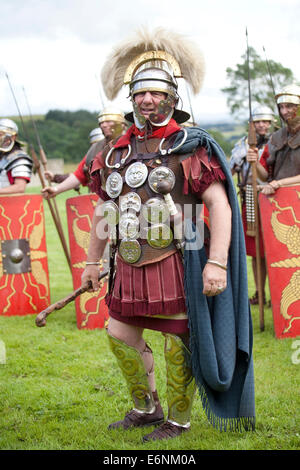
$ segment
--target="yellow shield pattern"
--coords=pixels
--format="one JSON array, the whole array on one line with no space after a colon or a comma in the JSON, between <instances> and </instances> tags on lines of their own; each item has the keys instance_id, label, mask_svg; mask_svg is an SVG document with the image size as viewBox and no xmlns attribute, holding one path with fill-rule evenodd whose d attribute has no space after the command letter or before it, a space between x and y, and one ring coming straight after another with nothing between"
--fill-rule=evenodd
<instances>
[{"instance_id":1,"label":"yellow shield pattern","mask_svg":"<svg viewBox=\"0 0 300 470\"><path fill-rule=\"evenodd\" d=\"M45 230L43 199L41 195L16 195L0 196L0 239L1 243L0 258L0 315L20 315L35 314L44 309L50 304L49 277Z\"/></svg>"},{"instance_id":2,"label":"yellow shield pattern","mask_svg":"<svg viewBox=\"0 0 300 470\"><path fill-rule=\"evenodd\" d=\"M80 288L81 283L81 276L84 269L88 249L93 215L98 197L94 194L88 194L66 199L66 207L67 215L71 262L73 283L74 289ZM105 302L105 298L107 291L107 281L103 280L99 291L91 293L86 292L75 299L77 326L80 330L84 328L89 329L103 328L107 325L108 317L108 309ZM102 271L107 268L108 261L105 254L103 258L100 262L100 270Z\"/></svg>"},{"instance_id":3,"label":"yellow shield pattern","mask_svg":"<svg viewBox=\"0 0 300 470\"><path fill-rule=\"evenodd\" d=\"M300 184L295 186L279 188L274 195L268 196L260 194L259 199L261 218L270 289L275 335L279 338L300 336Z\"/></svg>"}]
</instances>

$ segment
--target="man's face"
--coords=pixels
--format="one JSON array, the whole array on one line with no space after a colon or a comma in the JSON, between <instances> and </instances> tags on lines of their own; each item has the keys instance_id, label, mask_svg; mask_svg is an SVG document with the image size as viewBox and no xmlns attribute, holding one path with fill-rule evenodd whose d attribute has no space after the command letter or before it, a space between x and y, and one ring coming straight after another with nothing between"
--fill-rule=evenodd
<instances>
[{"instance_id":1,"label":"man's face","mask_svg":"<svg viewBox=\"0 0 300 470\"><path fill-rule=\"evenodd\" d=\"M255 121L254 124L255 129L257 134L260 136L265 136L268 132L270 128L271 124L271 122L266 120L262 120L258 121Z\"/></svg>"},{"instance_id":2,"label":"man's face","mask_svg":"<svg viewBox=\"0 0 300 470\"><path fill-rule=\"evenodd\" d=\"M111 137L113 133L115 125L115 122L113 121L104 121L100 123L100 127L105 137Z\"/></svg>"},{"instance_id":3,"label":"man's face","mask_svg":"<svg viewBox=\"0 0 300 470\"><path fill-rule=\"evenodd\" d=\"M9 149L14 141L16 140L16 135L12 135L3 131L0 131L0 148L2 151L6 151L6 149Z\"/></svg>"},{"instance_id":4,"label":"man's face","mask_svg":"<svg viewBox=\"0 0 300 470\"><path fill-rule=\"evenodd\" d=\"M154 113L154 114L158 113L158 109L159 103L167 98L167 94L155 91L147 91L145 92L138 93L134 95L134 100L137 105L139 113L148 119L150 114Z\"/></svg>"},{"instance_id":5,"label":"man's face","mask_svg":"<svg viewBox=\"0 0 300 470\"><path fill-rule=\"evenodd\" d=\"M279 111L281 116L285 122L296 117L298 109L298 105L291 103L280 103L279 106Z\"/></svg>"}]
</instances>

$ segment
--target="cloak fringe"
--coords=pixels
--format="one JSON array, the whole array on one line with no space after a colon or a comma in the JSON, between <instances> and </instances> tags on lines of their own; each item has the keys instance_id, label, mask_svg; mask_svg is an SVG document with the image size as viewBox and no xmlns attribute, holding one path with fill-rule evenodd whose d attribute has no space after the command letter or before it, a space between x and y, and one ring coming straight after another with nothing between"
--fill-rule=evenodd
<instances>
[{"instance_id":1,"label":"cloak fringe","mask_svg":"<svg viewBox=\"0 0 300 470\"><path fill-rule=\"evenodd\" d=\"M202 403L203 409L205 413L210 424L216 429L222 432L226 432L228 431L232 432L255 431L255 417L244 417L244 416L232 418L226 418L215 415L210 407L206 392L202 384L197 384L198 386L199 393Z\"/></svg>"}]
</instances>

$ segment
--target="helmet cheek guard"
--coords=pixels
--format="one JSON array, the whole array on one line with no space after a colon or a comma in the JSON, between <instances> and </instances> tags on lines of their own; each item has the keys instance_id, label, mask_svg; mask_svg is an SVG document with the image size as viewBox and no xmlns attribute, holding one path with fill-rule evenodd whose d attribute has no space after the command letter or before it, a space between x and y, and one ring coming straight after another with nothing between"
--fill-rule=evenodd
<instances>
[{"instance_id":1,"label":"helmet cheek guard","mask_svg":"<svg viewBox=\"0 0 300 470\"><path fill-rule=\"evenodd\" d=\"M13 147L15 142L15 138L13 138L17 135L18 131L18 128L15 122L7 118L2 118L4 119L0 119L0 151L5 152L9 152Z\"/></svg>"},{"instance_id":2,"label":"helmet cheek guard","mask_svg":"<svg viewBox=\"0 0 300 470\"><path fill-rule=\"evenodd\" d=\"M5 153L10 152L14 145L15 141L12 134L8 133L3 133L5 132L0 131L0 151L5 152Z\"/></svg>"}]
</instances>

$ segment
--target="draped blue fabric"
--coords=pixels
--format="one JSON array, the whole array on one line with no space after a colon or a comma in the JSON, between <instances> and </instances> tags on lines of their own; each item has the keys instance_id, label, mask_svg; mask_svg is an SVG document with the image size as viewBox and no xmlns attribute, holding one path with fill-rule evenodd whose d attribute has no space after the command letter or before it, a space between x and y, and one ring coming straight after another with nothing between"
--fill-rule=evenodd
<instances>
[{"instance_id":1,"label":"draped blue fabric","mask_svg":"<svg viewBox=\"0 0 300 470\"><path fill-rule=\"evenodd\" d=\"M232 213L232 227L231 240L228 261L227 279L228 283L225 291L214 297L208 297L203 294L202 272L206 262L206 255L204 247L197 249L188 249L191 244L187 243L184 256L185 286L187 307L191 337L190 342L193 371L204 409L209 420L214 426L221 430L231 430L240 429L252 430L255 426L255 403L252 347L253 341L252 322L248 294L247 267L245 246L243 229L236 192L227 160L223 151L214 139L204 130L199 127L187 128L188 137L185 143L176 153L185 153L192 152L198 147L205 147L209 154L217 157L226 176L225 186ZM192 222L187 220L185 234L187 240L192 240L198 229ZM179 143L183 136L181 131L176 139Z\"/></svg>"}]
</instances>

